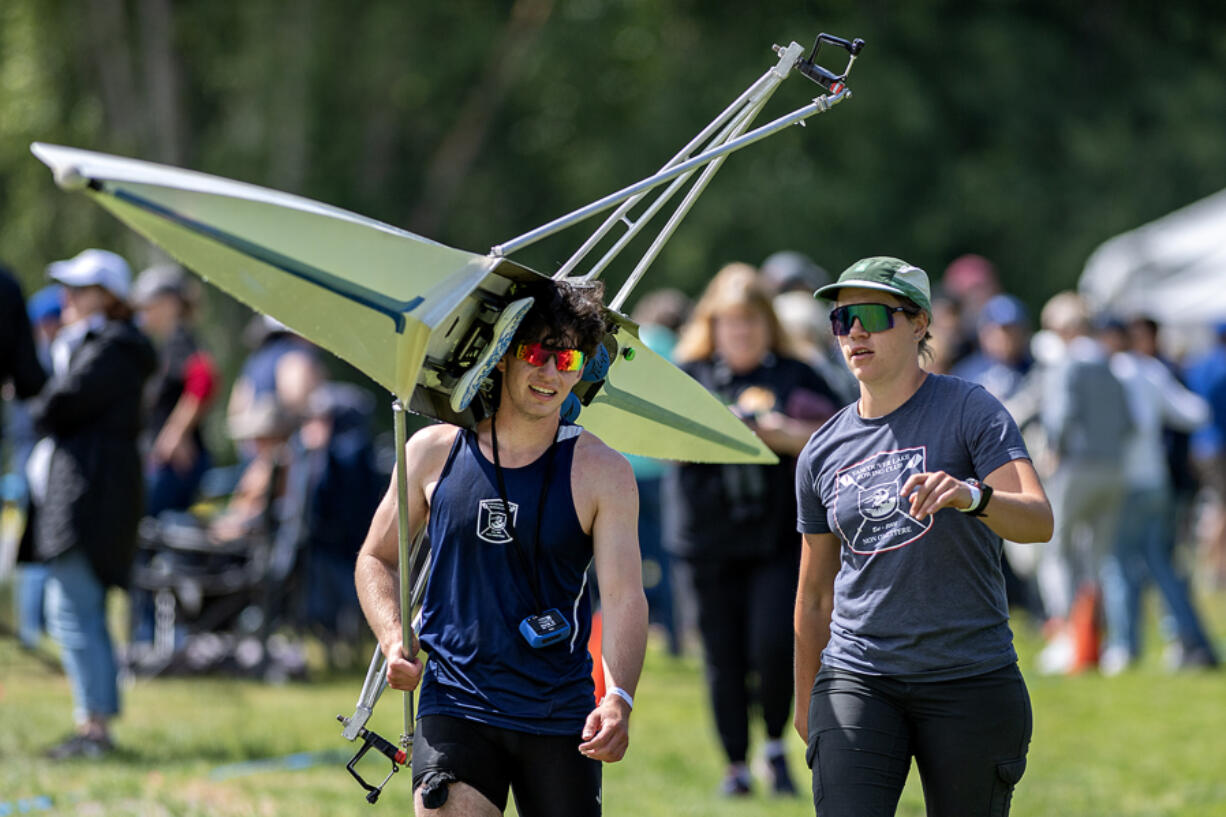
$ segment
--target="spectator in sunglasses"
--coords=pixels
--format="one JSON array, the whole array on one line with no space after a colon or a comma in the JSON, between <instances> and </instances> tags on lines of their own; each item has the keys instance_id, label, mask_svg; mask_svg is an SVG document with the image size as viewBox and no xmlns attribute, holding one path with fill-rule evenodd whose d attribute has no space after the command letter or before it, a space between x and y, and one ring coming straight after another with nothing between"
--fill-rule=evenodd
<instances>
[{"instance_id":1,"label":"spectator in sunglasses","mask_svg":"<svg viewBox=\"0 0 1226 817\"><path fill-rule=\"evenodd\" d=\"M1001 562L1002 536L1018 542L1046 542L1054 526L1050 507L1017 427L1001 403L978 384L925 371L920 362L929 347L930 289L926 272L897 258L877 257L860 260L816 295L835 302L830 321L845 359L860 385L859 400L842 409L811 438L797 460L798 527L804 540L795 610L796 729L807 742L815 806L823 817L893 815L914 757L931 814L1007 813L1012 791L1024 771L1032 724L1029 700L1012 642Z\"/></svg>"}]
</instances>

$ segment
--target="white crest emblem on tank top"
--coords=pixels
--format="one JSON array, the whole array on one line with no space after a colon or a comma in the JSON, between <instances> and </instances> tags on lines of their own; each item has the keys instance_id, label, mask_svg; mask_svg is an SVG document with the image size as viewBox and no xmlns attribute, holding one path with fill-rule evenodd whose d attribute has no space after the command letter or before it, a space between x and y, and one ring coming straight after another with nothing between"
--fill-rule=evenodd
<instances>
[{"instance_id":1,"label":"white crest emblem on tank top","mask_svg":"<svg viewBox=\"0 0 1226 817\"><path fill-rule=\"evenodd\" d=\"M514 502L508 502L510 513L509 521L501 498L479 500L478 506L477 529L477 536L482 540L489 543L501 545L509 544L512 540L510 525L516 524L518 512L518 504Z\"/></svg>"}]
</instances>

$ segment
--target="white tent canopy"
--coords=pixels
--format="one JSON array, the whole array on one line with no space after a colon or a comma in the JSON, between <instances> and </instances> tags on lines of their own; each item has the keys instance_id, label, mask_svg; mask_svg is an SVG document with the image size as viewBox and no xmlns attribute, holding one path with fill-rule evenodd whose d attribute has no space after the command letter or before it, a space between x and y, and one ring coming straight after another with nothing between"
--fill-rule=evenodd
<instances>
[{"instance_id":1,"label":"white tent canopy","mask_svg":"<svg viewBox=\"0 0 1226 817\"><path fill-rule=\"evenodd\" d=\"M1213 323L1226 319L1226 189L1147 224L1110 239L1098 247L1088 259L1079 283L1079 289L1094 311L1107 311L1120 316L1143 314L1165 324Z\"/></svg>"}]
</instances>

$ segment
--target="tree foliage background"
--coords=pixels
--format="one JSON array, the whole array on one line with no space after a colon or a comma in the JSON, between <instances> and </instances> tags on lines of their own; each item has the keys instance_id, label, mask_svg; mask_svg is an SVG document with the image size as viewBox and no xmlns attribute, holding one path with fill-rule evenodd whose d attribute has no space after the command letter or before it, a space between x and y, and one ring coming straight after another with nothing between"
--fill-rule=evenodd
<instances>
[{"instance_id":1,"label":"tree foliage background","mask_svg":"<svg viewBox=\"0 0 1226 817\"><path fill-rule=\"evenodd\" d=\"M255 0L5 0L0 5L0 258L17 270L28 292L41 285L44 265L88 246L114 247L139 267L155 258L147 244L81 198L60 192L27 146L41 140L164 162L294 192L362 213L461 248L481 251L653 172L776 60L770 44L811 43L819 30L867 40L846 105L733 155L665 249L642 290L668 284L695 293L726 260L759 261L776 249L800 249L834 272L864 254L898 254L938 275L952 257L973 250L995 260L1006 287L1034 305L1074 284L1088 253L1103 240L1226 186L1226 7L1219 3L1027 0L733 2L720 0L454 0L445 3ZM214 293L205 335L231 367L245 310ZM520 260L544 272L557 267L584 237L574 229L526 251ZM759 122L806 104L817 88L797 75L784 83ZM632 266L628 253L609 274L614 281Z\"/></svg>"}]
</instances>

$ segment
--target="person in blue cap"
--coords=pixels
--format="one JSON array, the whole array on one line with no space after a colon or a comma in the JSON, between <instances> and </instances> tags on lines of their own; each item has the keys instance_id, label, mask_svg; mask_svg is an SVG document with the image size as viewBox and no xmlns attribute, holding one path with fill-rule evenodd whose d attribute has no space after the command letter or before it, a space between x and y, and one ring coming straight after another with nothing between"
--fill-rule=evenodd
<instances>
[{"instance_id":1,"label":"person in blue cap","mask_svg":"<svg viewBox=\"0 0 1226 817\"><path fill-rule=\"evenodd\" d=\"M44 369L48 371L51 367L50 356L50 345L61 326L63 287L57 284L52 284L36 291L27 301L27 310L34 335L37 356Z\"/></svg>"},{"instance_id":2,"label":"person in blue cap","mask_svg":"<svg viewBox=\"0 0 1226 817\"><path fill-rule=\"evenodd\" d=\"M977 321L978 350L955 365L949 373L983 386L994 396L1003 401L1012 396L1022 384L1033 363L1029 348L1031 329L1028 312L1020 300L1009 294L999 294L990 298L981 309Z\"/></svg>"},{"instance_id":3,"label":"person in blue cap","mask_svg":"<svg viewBox=\"0 0 1226 817\"><path fill-rule=\"evenodd\" d=\"M921 368L932 313L927 273L895 257L872 257L856 262L816 296L836 302L829 316L842 353L860 385L860 398L837 413L811 438L797 460L798 526L804 541L795 611L795 726L807 743L815 809L822 817L878 817L894 814L913 759L922 780L928 815L1007 814L1014 786L1024 771L1032 727L1029 698L1013 646L1001 564L1002 536L1018 542L1043 542L1052 534L1053 514L1017 427L1003 406L982 387Z\"/></svg>"}]
</instances>

